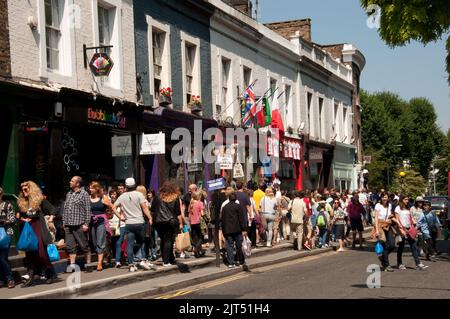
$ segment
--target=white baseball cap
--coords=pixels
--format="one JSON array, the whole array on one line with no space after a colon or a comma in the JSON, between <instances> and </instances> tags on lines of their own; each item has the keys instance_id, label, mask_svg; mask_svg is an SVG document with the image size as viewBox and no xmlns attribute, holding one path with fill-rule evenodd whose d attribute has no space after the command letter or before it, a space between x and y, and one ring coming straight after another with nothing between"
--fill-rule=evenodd
<instances>
[{"instance_id":1,"label":"white baseball cap","mask_svg":"<svg viewBox=\"0 0 450 319\"><path fill-rule=\"evenodd\" d=\"M128 177L125 181L126 188L127 187L134 187L136 184L135 179L131 177L129 179Z\"/></svg>"}]
</instances>

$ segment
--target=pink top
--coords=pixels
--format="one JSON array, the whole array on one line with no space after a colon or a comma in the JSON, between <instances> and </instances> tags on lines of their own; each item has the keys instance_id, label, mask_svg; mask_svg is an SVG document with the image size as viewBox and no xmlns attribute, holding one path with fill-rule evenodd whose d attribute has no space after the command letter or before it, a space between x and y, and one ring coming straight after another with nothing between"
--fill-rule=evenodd
<instances>
[{"instance_id":1,"label":"pink top","mask_svg":"<svg viewBox=\"0 0 450 319\"><path fill-rule=\"evenodd\" d=\"M192 207L192 210L189 211L189 216L191 225L192 224L200 224L200 220L204 206L202 202L197 200L195 200Z\"/></svg>"}]
</instances>

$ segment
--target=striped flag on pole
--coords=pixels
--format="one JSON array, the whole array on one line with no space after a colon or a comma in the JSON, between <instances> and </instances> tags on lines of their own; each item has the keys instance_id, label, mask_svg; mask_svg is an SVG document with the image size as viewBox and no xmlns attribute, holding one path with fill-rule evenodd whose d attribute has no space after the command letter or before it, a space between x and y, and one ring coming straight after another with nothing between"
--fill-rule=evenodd
<instances>
[{"instance_id":1,"label":"striped flag on pole","mask_svg":"<svg viewBox=\"0 0 450 319\"><path fill-rule=\"evenodd\" d=\"M255 96L253 88L254 83L253 82L246 90L244 94L244 106L243 119L242 121L244 125L249 126L250 126L251 122L251 118L255 115L256 111L256 105Z\"/></svg>"}]
</instances>

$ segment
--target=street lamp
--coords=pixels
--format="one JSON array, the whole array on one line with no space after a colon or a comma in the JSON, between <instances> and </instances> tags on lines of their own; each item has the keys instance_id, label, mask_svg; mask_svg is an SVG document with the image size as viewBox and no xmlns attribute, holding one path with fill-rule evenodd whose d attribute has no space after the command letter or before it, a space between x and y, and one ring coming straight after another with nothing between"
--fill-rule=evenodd
<instances>
[{"instance_id":1,"label":"street lamp","mask_svg":"<svg viewBox=\"0 0 450 319\"><path fill-rule=\"evenodd\" d=\"M400 171L399 174L400 178L401 190L402 195L404 192L404 177L406 176L406 172L402 171Z\"/></svg>"}]
</instances>

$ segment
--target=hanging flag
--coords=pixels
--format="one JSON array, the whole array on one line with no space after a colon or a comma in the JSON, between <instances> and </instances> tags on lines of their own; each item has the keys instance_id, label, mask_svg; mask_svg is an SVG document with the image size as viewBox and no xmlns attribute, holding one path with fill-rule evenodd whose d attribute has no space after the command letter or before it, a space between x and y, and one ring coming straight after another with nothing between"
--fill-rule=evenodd
<instances>
[{"instance_id":1,"label":"hanging flag","mask_svg":"<svg viewBox=\"0 0 450 319\"><path fill-rule=\"evenodd\" d=\"M246 90L244 94L243 105L243 124L249 126L251 122L251 118L256 115L256 102L253 87L254 84L251 84Z\"/></svg>"},{"instance_id":2,"label":"hanging flag","mask_svg":"<svg viewBox=\"0 0 450 319\"><path fill-rule=\"evenodd\" d=\"M284 131L284 126L280 110L278 102L278 101L279 96L276 100L274 98L273 109L272 107L271 118L271 124L270 124L272 128L278 128L279 131L283 134L285 130Z\"/></svg>"},{"instance_id":3,"label":"hanging flag","mask_svg":"<svg viewBox=\"0 0 450 319\"><path fill-rule=\"evenodd\" d=\"M265 125L265 114L263 104L261 101L263 100L261 98L257 103L256 112L257 122L260 127L264 127Z\"/></svg>"},{"instance_id":4,"label":"hanging flag","mask_svg":"<svg viewBox=\"0 0 450 319\"><path fill-rule=\"evenodd\" d=\"M264 126L267 126L271 124L272 120L271 108L270 107L269 99L268 97L264 97L263 99L263 103L264 117L265 118L264 122Z\"/></svg>"}]
</instances>

